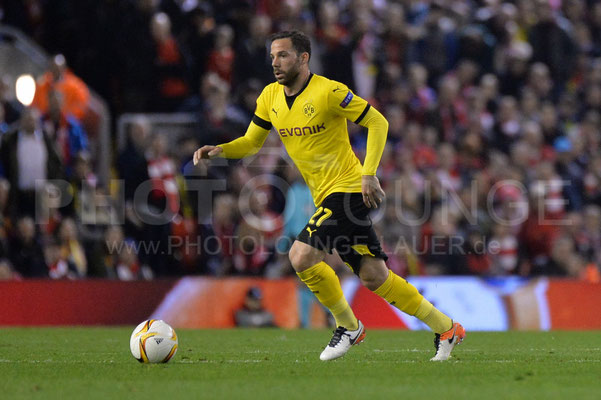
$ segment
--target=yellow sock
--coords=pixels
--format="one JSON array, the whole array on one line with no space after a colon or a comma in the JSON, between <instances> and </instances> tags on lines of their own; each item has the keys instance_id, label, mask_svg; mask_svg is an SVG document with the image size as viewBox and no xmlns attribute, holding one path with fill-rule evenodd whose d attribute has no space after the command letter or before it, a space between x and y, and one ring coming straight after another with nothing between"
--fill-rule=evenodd
<instances>
[{"instance_id":1,"label":"yellow sock","mask_svg":"<svg viewBox=\"0 0 601 400\"><path fill-rule=\"evenodd\" d=\"M451 319L447 316L434 307L429 301L424 298L415 314L415 316L423 322L430 327L433 332L440 334L447 331L452 328L453 323Z\"/></svg>"},{"instance_id":2,"label":"yellow sock","mask_svg":"<svg viewBox=\"0 0 601 400\"><path fill-rule=\"evenodd\" d=\"M417 290L416 288L405 280L389 270L389 274L387 280L377 289L373 292L375 293L402 311L410 315L415 315L424 298Z\"/></svg>"},{"instance_id":3,"label":"yellow sock","mask_svg":"<svg viewBox=\"0 0 601 400\"><path fill-rule=\"evenodd\" d=\"M332 314L336 321L336 326L342 326L350 330L356 330L358 327L358 322L351 307L349 305L347 301L344 296L336 304L329 308Z\"/></svg>"},{"instance_id":4,"label":"yellow sock","mask_svg":"<svg viewBox=\"0 0 601 400\"><path fill-rule=\"evenodd\" d=\"M358 322L352 310L344 297L339 280L332 268L328 266L325 262L321 262L297 274L301 280L305 283L323 305L331 311L335 319L337 326L341 326L353 331L358 328Z\"/></svg>"}]
</instances>

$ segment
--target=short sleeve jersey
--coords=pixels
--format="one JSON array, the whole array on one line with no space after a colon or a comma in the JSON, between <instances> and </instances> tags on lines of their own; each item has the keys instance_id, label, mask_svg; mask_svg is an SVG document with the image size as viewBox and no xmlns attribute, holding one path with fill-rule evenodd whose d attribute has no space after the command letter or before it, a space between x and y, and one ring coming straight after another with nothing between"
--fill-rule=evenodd
<instances>
[{"instance_id":1,"label":"short sleeve jersey","mask_svg":"<svg viewBox=\"0 0 601 400\"><path fill-rule=\"evenodd\" d=\"M359 123L368 112L370 105L363 99L356 95L345 85L318 75L312 74L304 88L296 96L289 97L285 95L283 85L275 82L265 87L258 99L254 122L268 130L273 125L291 158L295 163L311 191L315 204L318 205L329 195L336 192L361 192L362 165L351 148L347 127L347 120Z\"/></svg>"}]
</instances>

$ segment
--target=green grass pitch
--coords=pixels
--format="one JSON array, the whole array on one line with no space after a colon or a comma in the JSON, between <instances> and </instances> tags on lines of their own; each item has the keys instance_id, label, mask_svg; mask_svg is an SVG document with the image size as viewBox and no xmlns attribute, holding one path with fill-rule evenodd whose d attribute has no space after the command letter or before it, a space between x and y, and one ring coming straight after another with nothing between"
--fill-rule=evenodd
<instances>
[{"instance_id":1,"label":"green grass pitch","mask_svg":"<svg viewBox=\"0 0 601 400\"><path fill-rule=\"evenodd\" d=\"M129 336L133 327L122 328L0 328L0 399L7 399L267 399L525 399L601 399L601 332L513 332L495 333L469 332L463 344L456 348L451 362L437 363L427 361L433 354L432 334L425 332L368 330L365 343L355 347L342 359L327 363L319 361L319 353L330 337L330 332L307 330L178 330L180 349L170 364L140 365L129 353Z\"/></svg>"}]
</instances>

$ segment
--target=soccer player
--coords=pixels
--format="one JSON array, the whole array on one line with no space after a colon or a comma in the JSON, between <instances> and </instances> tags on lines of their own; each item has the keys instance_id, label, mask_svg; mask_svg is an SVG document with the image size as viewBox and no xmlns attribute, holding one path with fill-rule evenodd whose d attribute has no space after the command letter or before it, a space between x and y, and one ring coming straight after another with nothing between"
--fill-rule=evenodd
<instances>
[{"instance_id":1,"label":"soccer player","mask_svg":"<svg viewBox=\"0 0 601 400\"><path fill-rule=\"evenodd\" d=\"M365 286L405 313L415 316L431 328L435 334L436 355L430 360L437 361L448 360L452 349L466 337L464 328L437 309L417 291L415 287L388 269L385 263L387 256L382 250L372 226L368 211L378 207L384 197L376 172L385 144L388 126L386 119L373 107L342 84L311 73L309 67L311 48L309 38L301 31L285 31L272 35L270 56L276 81L266 86L257 100L255 114L244 136L219 146L205 145L195 152L193 162L218 157L237 159L258 153L273 126L310 189L317 209L294 242L289 253L290 261L297 274L335 318L337 327L331 340L320 355L321 360L333 360L346 354L350 347L363 341L365 337L365 327L355 316L343 294L339 280L332 268L323 261L327 251L336 250L347 266L351 268ZM354 154L350 145L347 128L347 119L368 128L366 155L363 166Z\"/></svg>"}]
</instances>

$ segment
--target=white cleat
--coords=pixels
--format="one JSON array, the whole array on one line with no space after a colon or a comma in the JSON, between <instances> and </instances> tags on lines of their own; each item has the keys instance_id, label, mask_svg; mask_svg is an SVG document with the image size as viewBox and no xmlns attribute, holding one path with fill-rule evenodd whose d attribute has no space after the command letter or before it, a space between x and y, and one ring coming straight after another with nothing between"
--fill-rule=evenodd
<instances>
[{"instance_id":1,"label":"white cleat","mask_svg":"<svg viewBox=\"0 0 601 400\"><path fill-rule=\"evenodd\" d=\"M453 323L451 329L441 334L436 334L434 342L436 350L436 355L429 361L445 361L449 359L452 351L454 347L462 342L466 335L465 330L461 324L457 323Z\"/></svg>"},{"instance_id":2,"label":"white cleat","mask_svg":"<svg viewBox=\"0 0 601 400\"><path fill-rule=\"evenodd\" d=\"M339 327L335 330L332 338L321 354L320 356L320 360L325 361L333 360L340 357L344 356L352 346L360 344L364 339L366 335L364 326L361 321L358 321L358 329L351 331L343 327Z\"/></svg>"}]
</instances>

